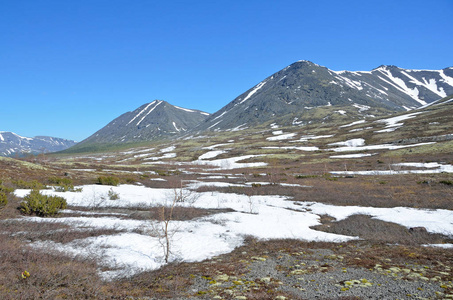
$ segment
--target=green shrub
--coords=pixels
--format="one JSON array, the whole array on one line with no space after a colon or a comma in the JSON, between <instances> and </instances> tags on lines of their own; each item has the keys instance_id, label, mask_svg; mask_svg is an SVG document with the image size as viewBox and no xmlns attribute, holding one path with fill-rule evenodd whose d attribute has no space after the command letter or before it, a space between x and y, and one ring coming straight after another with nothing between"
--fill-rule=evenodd
<instances>
[{"instance_id":1,"label":"green shrub","mask_svg":"<svg viewBox=\"0 0 453 300\"><path fill-rule=\"evenodd\" d=\"M447 180L442 180L438 182L441 184L447 185L451 185L449 186L453 185L453 181Z\"/></svg>"},{"instance_id":2,"label":"green shrub","mask_svg":"<svg viewBox=\"0 0 453 300\"><path fill-rule=\"evenodd\" d=\"M110 200L118 200L120 197L119 193L118 193L112 190L114 189L110 188L110 190L108 192L108 196Z\"/></svg>"},{"instance_id":3,"label":"green shrub","mask_svg":"<svg viewBox=\"0 0 453 300\"><path fill-rule=\"evenodd\" d=\"M50 177L48 181L49 181L50 184L57 185L53 188L58 192L68 192L66 191L75 192L81 192L83 188L76 188L74 187L72 179L64 177Z\"/></svg>"},{"instance_id":4,"label":"green shrub","mask_svg":"<svg viewBox=\"0 0 453 300\"><path fill-rule=\"evenodd\" d=\"M4 208L7 204L8 203L7 196L4 192L0 192L0 209Z\"/></svg>"},{"instance_id":5,"label":"green shrub","mask_svg":"<svg viewBox=\"0 0 453 300\"><path fill-rule=\"evenodd\" d=\"M23 213L31 215L35 214L39 216L50 216L54 215L58 213L60 209L65 209L67 206L66 200L64 198L56 196L50 196L41 194L39 190L32 190L28 195L24 197L24 201L20 204L20 209Z\"/></svg>"},{"instance_id":6,"label":"green shrub","mask_svg":"<svg viewBox=\"0 0 453 300\"><path fill-rule=\"evenodd\" d=\"M14 191L14 189L12 188L7 187L1 184L0 185L0 193L8 194Z\"/></svg>"},{"instance_id":7,"label":"green shrub","mask_svg":"<svg viewBox=\"0 0 453 300\"><path fill-rule=\"evenodd\" d=\"M119 178L112 176L101 176L99 177L98 178L98 184L104 185L108 185L117 186L119 185Z\"/></svg>"},{"instance_id":8,"label":"green shrub","mask_svg":"<svg viewBox=\"0 0 453 300\"><path fill-rule=\"evenodd\" d=\"M39 182L36 180L28 181L20 180L16 180L12 182L19 188L24 189L46 189L47 187L43 184Z\"/></svg>"}]
</instances>

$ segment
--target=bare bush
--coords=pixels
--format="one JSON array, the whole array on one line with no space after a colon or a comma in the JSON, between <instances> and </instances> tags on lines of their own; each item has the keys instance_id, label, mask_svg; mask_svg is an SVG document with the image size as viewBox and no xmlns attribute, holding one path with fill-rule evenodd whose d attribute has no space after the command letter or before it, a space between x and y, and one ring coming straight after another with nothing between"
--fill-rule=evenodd
<instances>
[{"instance_id":1,"label":"bare bush","mask_svg":"<svg viewBox=\"0 0 453 300\"><path fill-rule=\"evenodd\" d=\"M172 227L171 224L174 220L174 214L175 210L178 206L183 205L189 206L193 204L196 200L198 196L197 194L189 190L182 187L182 182L180 181L173 189L171 193L166 197L164 205L158 208L158 223L153 225L152 234L156 236L158 239L163 251L165 264L169 262L169 258L171 253L172 239L174 235L177 231L177 228Z\"/></svg>"}]
</instances>

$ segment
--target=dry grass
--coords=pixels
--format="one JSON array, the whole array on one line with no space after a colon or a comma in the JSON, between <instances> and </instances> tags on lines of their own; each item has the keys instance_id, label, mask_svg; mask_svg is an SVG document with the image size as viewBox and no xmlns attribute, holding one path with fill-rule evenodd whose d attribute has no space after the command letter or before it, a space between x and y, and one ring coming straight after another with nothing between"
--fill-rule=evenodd
<instances>
[{"instance_id":1,"label":"dry grass","mask_svg":"<svg viewBox=\"0 0 453 300\"><path fill-rule=\"evenodd\" d=\"M66 299L70 298L75 299L82 299L97 298L102 295L101 290L102 281L96 276L97 266L93 261L87 260L71 259L58 253L53 253L49 250L41 251L35 249L31 249L22 242L12 238L8 238L3 235L0 247L0 268L2 271L0 274L0 294L3 299ZM25 271L30 272L29 278L22 278L21 274Z\"/></svg>"},{"instance_id":2,"label":"dry grass","mask_svg":"<svg viewBox=\"0 0 453 300\"><path fill-rule=\"evenodd\" d=\"M366 215L352 215L346 219L336 222L328 221L320 225L312 227L314 229L332 233L353 236L357 236L368 241L378 243L382 242L394 244L412 245L433 244L452 243L453 239L447 237L440 234L431 234L422 228L417 228L409 229L403 226L394 223L378 220Z\"/></svg>"}]
</instances>

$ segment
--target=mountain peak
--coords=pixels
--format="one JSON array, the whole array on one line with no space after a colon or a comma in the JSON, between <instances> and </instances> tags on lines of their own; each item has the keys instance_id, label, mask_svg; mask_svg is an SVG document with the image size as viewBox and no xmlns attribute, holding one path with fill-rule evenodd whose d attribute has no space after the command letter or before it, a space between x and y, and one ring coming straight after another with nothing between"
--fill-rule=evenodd
<instances>
[{"instance_id":1,"label":"mountain peak","mask_svg":"<svg viewBox=\"0 0 453 300\"><path fill-rule=\"evenodd\" d=\"M101 129L77 145L75 151L80 148L87 147L88 144L109 144L128 143L148 141L179 135L191 129L203 121L209 114L200 110L190 109L175 106L163 100L154 100L154 101L144 104L133 111L128 112L118 117Z\"/></svg>"}]
</instances>

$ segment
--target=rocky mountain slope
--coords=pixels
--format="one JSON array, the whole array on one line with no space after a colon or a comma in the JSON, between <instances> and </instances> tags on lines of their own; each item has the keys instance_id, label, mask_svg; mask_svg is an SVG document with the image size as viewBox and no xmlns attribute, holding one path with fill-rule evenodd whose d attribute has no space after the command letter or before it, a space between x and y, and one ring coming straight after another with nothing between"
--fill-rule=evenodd
<instances>
[{"instance_id":1,"label":"rocky mountain slope","mask_svg":"<svg viewBox=\"0 0 453 300\"><path fill-rule=\"evenodd\" d=\"M453 94L453 68L446 68L442 70L408 70L399 68L395 66L381 66L371 71L333 71L308 61L299 61L270 76L235 99L223 108L206 119L197 129L201 130L229 130L251 126L286 116L287 123L298 118L307 111L325 106L344 107L355 107L360 110L365 107L365 111L371 108L384 109L390 112L409 110L427 104L444 97Z\"/></svg>"},{"instance_id":2,"label":"rocky mountain slope","mask_svg":"<svg viewBox=\"0 0 453 300\"><path fill-rule=\"evenodd\" d=\"M64 150L76 144L75 141L59 138L44 136L37 136L33 138L25 137L20 136L12 132L0 132L0 156L9 156L29 154L35 154L53 152Z\"/></svg>"},{"instance_id":3,"label":"rocky mountain slope","mask_svg":"<svg viewBox=\"0 0 453 300\"><path fill-rule=\"evenodd\" d=\"M168 137L181 134L191 129L202 122L210 114L197 110L193 110L174 106L165 101L159 100L154 101L143 105L131 112L128 112L120 116L92 135L78 144L76 148L85 147L90 144L110 144L129 143L154 140L159 138Z\"/></svg>"}]
</instances>

